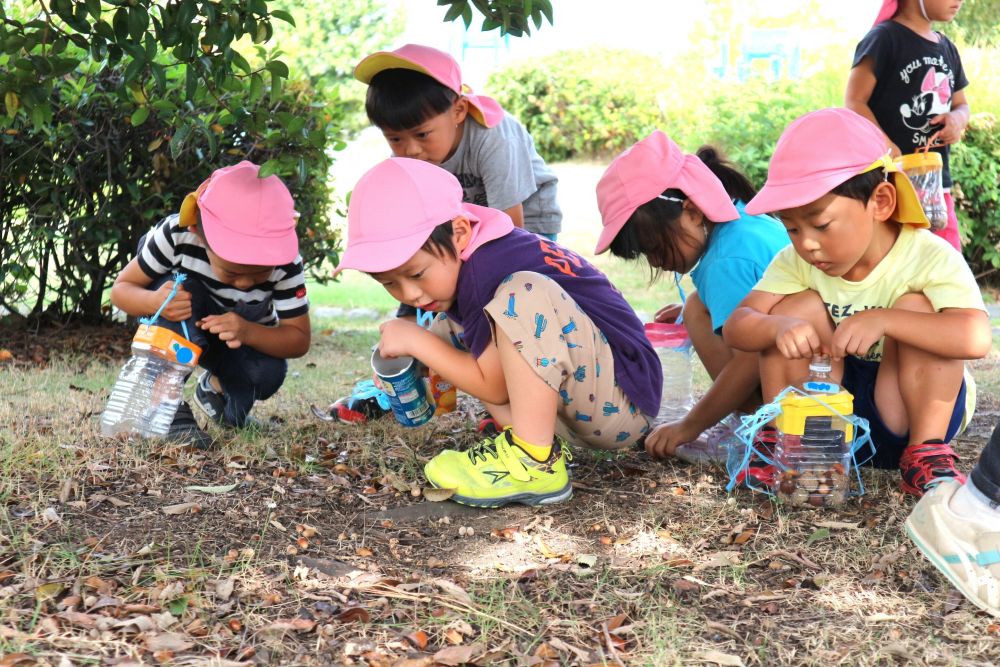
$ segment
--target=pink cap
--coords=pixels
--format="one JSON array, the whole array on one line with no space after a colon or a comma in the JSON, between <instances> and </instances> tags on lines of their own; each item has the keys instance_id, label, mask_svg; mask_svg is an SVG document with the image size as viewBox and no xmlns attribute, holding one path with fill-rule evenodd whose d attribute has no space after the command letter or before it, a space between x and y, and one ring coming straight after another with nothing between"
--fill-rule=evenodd
<instances>
[{"instance_id":1,"label":"pink cap","mask_svg":"<svg viewBox=\"0 0 1000 667\"><path fill-rule=\"evenodd\" d=\"M472 241L462 253L461 259L466 259L479 245L504 235L513 229L513 223L504 212L463 202L463 189L454 175L428 162L409 158L395 157L383 161L364 174L353 189L348 210L348 227L346 247L334 275L345 269L353 269L371 273L392 270L404 264L417 253L437 226L462 215L474 223Z\"/></svg>"},{"instance_id":2,"label":"pink cap","mask_svg":"<svg viewBox=\"0 0 1000 667\"><path fill-rule=\"evenodd\" d=\"M472 89L462 83L462 77L459 65L449 54L430 47L413 44L407 44L391 52L380 51L366 57L356 67L354 73L355 78L368 85L374 76L383 70L392 69L408 69L426 74L459 95L465 96L470 104L470 113L477 122L486 127L493 127L503 119L504 111L497 101L487 96L473 94Z\"/></svg>"},{"instance_id":3,"label":"pink cap","mask_svg":"<svg viewBox=\"0 0 1000 667\"><path fill-rule=\"evenodd\" d=\"M295 229L299 213L295 210L292 196L282 181L274 175L258 179L259 166L248 161L242 161L237 164L214 171L197 196L197 205L206 239L213 252L227 261L239 264L262 266L280 266L294 261L298 255L298 241Z\"/></svg>"},{"instance_id":4,"label":"pink cap","mask_svg":"<svg viewBox=\"0 0 1000 667\"><path fill-rule=\"evenodd\" d=\"M597 254L605 251L634 212L641 206L671 188L679 189L686 194L710 221L721 222L736 220L739 215L730 197L719 180L698 157L685 153L663 132L657 130L615 158L605 172L597 185L598 204L604 226L595 249Z\"/></svg>"},{"instance_id":5,"label":"pink cap","mask_svg":"<svg viewBox=\"0 0 1000 667\"><path fill-rule=\"evenodd\" d=\"M898 8L898 0L883 0L877 16L872 27L874 27L883 22L892 19L897 12Z\"/></svg>"},{"instance_id":6,"label":"pink cap","mask_svg":"<svg viewBox=\"0 0 1000 667\"><path fill-rule=\"evenodd\" d=\"M883 167L892 177L896 190L897 206L894 218L899 222L925 227L928 223L911 182L888 157L889 151L886 137L875 124L853 111L845 108L828 108L806 114L793 121L780 136L770 161L767 180L760 192L746 205L746 212L751 215L775 212L808 204L819 199L852 177L878 167Z\"/></svg>"}]
</instances>

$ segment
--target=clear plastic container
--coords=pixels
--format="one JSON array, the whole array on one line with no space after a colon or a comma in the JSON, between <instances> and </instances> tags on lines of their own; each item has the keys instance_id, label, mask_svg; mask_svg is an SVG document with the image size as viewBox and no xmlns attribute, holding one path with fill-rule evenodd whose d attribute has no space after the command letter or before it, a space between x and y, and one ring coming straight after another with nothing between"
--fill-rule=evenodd
<instances>
[{"instance_id":1,"label":"clear plastic container","mask_svg":"<svg viewBox=\"0 0 1000 667\"><path fill-rule=\"evenodd\" d=\"M161 437L166 435L183 397L183 388L187 378L197 364L201 349L196 345L165 328L151 325L141 325L133 340L131 357L122 368L101 418L101 435L113 436L123 433L134 433L146 437Z\"/></svg>"},{"instance_id":2,"label":"clear plastic container","mask_svg":"<svg viewBox=\"0 0 1000 667\"><path fill-rule=\"evenodd\" d=\"M648 339L657 353L662 367L663 377L661 400L659 411L654 421L654 425L678 421L687 415L693 405L692 386L692 348L690 339L684 324L666 323L647 323L644 327Z\"/></svg>"},{"instance_id":3,"label":"clear plastic container","mask_svg":"<svg viewBox=\"0 0 1000 667\"><path fill-rule=\"evenodd\" d=\"M810 363L810 375L795 386L800 392L790 392L781 402L782 411L775 422L779 434L774 456L781 471L776 477L773 490L777 497L794 506L836 506L845 502L850 490L850 476L852 461L853 426L845 417L853 413L853 396L830 379L831 364L828 355L816 355Z\"/></svg>"},{"instance_id":4,"label":"clear plastic container","mask_svg":"<svg viewBox=\"0 0 1000 667\"><path fill-rule=\"evenodd\" d=\"M926 150L902 156L897 161L899 168L903 170L912 184L932 230L944 229L947 225L947 206L945 201L942 176L943 170L943 160L941 154L934 151Z\"/></svg>"}]
</instances>

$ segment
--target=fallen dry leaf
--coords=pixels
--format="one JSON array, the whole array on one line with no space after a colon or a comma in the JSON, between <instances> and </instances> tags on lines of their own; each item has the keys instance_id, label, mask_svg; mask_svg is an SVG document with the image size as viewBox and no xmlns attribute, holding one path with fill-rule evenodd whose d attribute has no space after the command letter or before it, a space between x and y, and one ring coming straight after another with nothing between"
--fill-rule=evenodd
<instances>
[{"instance_id":1,"label":"fallen dry leaf","mask_svg":"<svg viewBox=\"0 0 1000 667\"><path fill-rule=\"evenodd\" d=\"M457 489L433 488L423 488L421 491L426 500L433 502L440 502L449 499L456 493Z\"/></svg>"},{"instance_id":2,"label":"fallen dry leaf","mask_svg":"<svg viewBox=\"0 0 1000 667\"><path fill-rule=\"evenodd\" d=\"M855 522L827 521L820 521L813 524L819 527L833 529L849 529L853 530L860 529L860 525Z\"/></svg>"},{"instance_id":3,"label":"fallen dry leaf","mask_svg":"<svg viewBox=\"0 0 1000 667\"><path fill-rule=\"evenodd\" d=\"M434 661L443 665L452 666L457 666L470 661L475 650L474 645L466 645L464 646L455 646L444 648L434 654Z\"/></svg>"},{"instance_id":4,"label":"fallen dry leaf","mask_svg":"<svg viewBox=\"0 0 1000 667\"><path fill-rule=\"evenodd\" d=\"M190 485L185 487L185 490L211 494L222 494L227 493L233 490L237 487L237 483L226 485L208 486Z\"/></svg>"},{"instance_id":5,"label":"fallen dry leaf","mask_svg":"<svg viewBox=\"0 0 1000 667\"><path fill-rule=\"evenodd\" d=\"M309 632L316 626L317 621L307 618L297 617L292 619L279 619L262 628L262 632L274 634L283 634L287 632Z\"/></svg>"},{"instance_id":6,"label":"fallen dry leaf","mask_svg":"<svg viewBox=\"0 0 1000 667\"><path fill-rule=\"evenodd\" d=\"M216 598L224 602L230 598L234 590L235 580L232 576L227 578L219 580L215 583L214 589Z\"/></svg>"},{"instance_id":7,"label":"fallen dry leaf","mask_svg":"<svg viewBox=\"0 0 1000 667\"><path fill-rule=\"evenodd\" d=\"M337 620L344 623L356 622L369 623L371 619L369 612L365 608L356 606L354 607L348 607L342 610L341 613L336 616Z\"/></svg>"},{"instance_id":8,"label":"fallen dry leaf","mask_svg":"<svg viewBox=\"0 0 1000 667\"><path fill-rule=\"evenodd\" d=\"M742 659L735 655L724 653L714 650L708 650L697 653L692 657L705 662L709 662L726 667L744 667L744 663Z\"/></svg>"},{"instance_id":9,"label":"fallen dry leaf","mask_svg":"<svg viewBox=\"0 0 1000 667\"><path fill-rule=\"evenodd\" d=\"M42 602L53 599L59 595L64 588L63 584L55 582L39 585L34 591L34 595L37 601Z\"/></svg>"},{"instance_id":10,"label":"fallen dry leaf","mask_svg":"<svg viewBox=\"0 0 1000 667\"><path fill-rule=\"evenodd\" d=\"M163 512L168 515L180 515L189 513L193 513L200 510L198 503L192 502L181 503L162 507Z\"/></svg>"},{"instance_id":11,"label":"fallen dry leaf","mask_svg":"<svg viewBox=\"0 0 1000 667\"><path fill-rule=\"evenodd\" d=\"M417 630L406 635L406 639L416 648L420 650L424 650L428 643L428 638L427 633L421 630Z\"/></svg>"},{"instance_id":12,"label":"fallen dry leaf","mask_svg":"<svg viewBox=\"0 0 1000 667\"><path fill-rule=\"evenodd\" d=\"M366 547L360 547L356 549L356 554L360 557L371 557L373 554L372 550Z\"/></svg>"},{"instance_id":13,"label":"fallen dry leaf","mask_svg":"<svg viewBox=\"0 0 1000 667\"><path fill-rule=\"evenodd\" d=\"M166 633L147 634L144 639L147 650L152 652L163 651L169 651L176 652L185 650L193 646L193 643L185 640L183 636L174 633L164 632Z\"/></svg>"}]
</instances>

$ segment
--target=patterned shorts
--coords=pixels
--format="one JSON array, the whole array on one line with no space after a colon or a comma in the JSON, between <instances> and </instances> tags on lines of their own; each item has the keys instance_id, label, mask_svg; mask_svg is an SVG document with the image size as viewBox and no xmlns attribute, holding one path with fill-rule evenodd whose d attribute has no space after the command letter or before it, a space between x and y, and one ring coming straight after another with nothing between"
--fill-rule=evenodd
<instances>
[{"instance_id":1,"label":"patterned shorts","mask_svg":"<svg viewBox=\"0 0 1000 667\"><path fill-rule=\"evenodd\" d=\"M559 394L557 433L565 437L602 449L619 449L629 446L649 430L650 421L628 398L615 381L614 359L606 337L568 294L554 281L543 275L531 272L518 272L510 276L497 288L496 295L484 308L495 326L502 329L522 356L542 379ZM454 344L460 336L460 328L453 322L439 317L431 331Z\"/></svg>"}]
</instances>

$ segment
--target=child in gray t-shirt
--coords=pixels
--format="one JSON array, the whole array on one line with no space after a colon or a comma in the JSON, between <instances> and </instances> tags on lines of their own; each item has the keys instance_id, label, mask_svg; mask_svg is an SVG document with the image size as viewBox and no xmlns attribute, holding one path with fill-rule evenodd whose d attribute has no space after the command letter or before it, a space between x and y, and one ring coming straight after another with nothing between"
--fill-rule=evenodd
<instances>
[{"instance_id":1,"label":"child in gray t-shirt","mask_svg":"<svg viewBox=\"0 0 1000 667\"><path fill-rule=\"evenodd\" d=\"M362 60L355 69L355 78L369 85L365 109L371 122L382 130L394 155L419 159L436 164L455 175L463 187L465 201L505 211L518 226L553 240L561 229L562 215L556 200L556 177L539 155L527 130L490 98L474 94L462 83L459 65L450 55L430 47L408 44L392 52L377 52ZM471 115L475 122L466 122Z\"/></svg>"}]
</instances>

